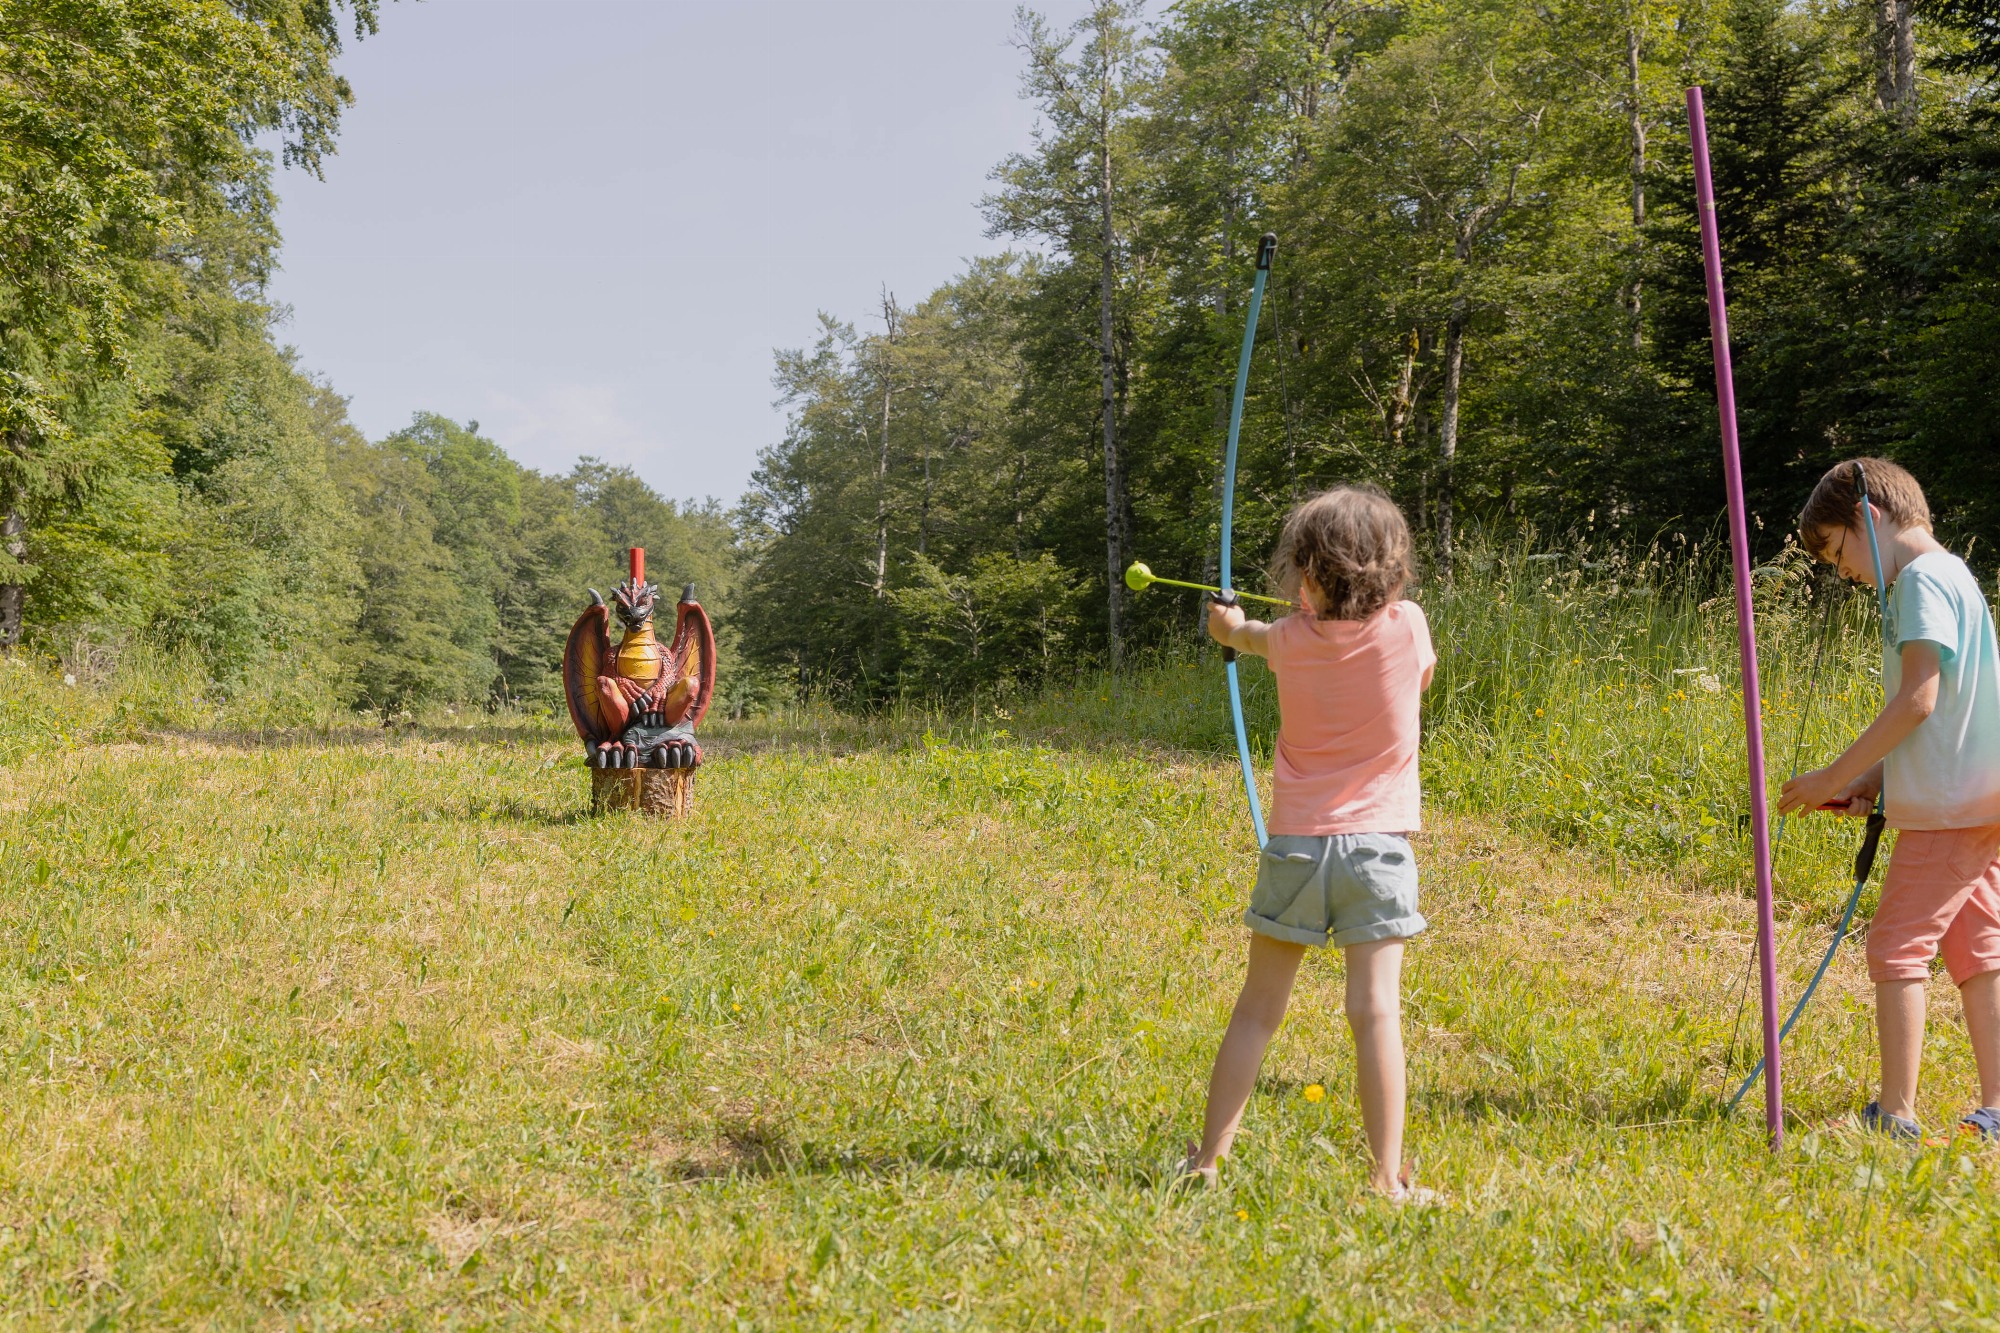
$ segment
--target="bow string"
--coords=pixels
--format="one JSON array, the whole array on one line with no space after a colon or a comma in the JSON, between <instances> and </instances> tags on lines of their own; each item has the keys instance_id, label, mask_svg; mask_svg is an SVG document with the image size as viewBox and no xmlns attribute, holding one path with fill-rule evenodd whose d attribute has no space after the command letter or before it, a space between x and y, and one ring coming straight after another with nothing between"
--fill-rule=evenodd
<instances>
[{"instance_id":1,"label":"bow string","mask_svg":"<svg viewBox=\"0 0 2000 1333\"><path fill-rule=\"evenodd\" d=\"M1847 901L1821 961L1780 1030L1779 1044L1790 1035L1829 969L1840 946L1847 937L1863 890L1871 873L1885 826L1886 787L1878 792L1853 864L1853 883ZM1867 537L1875 579L1879 617L1885 652L1890 646L1889 605L1876 529L1873 520L1865 471L1858 460L1854 465L1860 513ZM1764 1071L1765 1061L1760 1057L1728 1103L1727 1110L1732 1113Z\"/></svg>"}]
</instances>

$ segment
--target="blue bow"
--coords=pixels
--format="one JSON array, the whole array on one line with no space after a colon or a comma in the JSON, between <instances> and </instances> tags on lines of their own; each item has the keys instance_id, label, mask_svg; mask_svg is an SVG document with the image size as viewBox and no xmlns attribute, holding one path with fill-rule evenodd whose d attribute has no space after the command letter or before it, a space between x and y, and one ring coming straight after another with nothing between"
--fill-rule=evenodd
<instances>
[{"instance_id":1,"label":"blue bow","mask_svg":"<svg viewBox=\"0 0 2000 1333\"><path fill-rule=\"evenodd\" d=\"M1220 532L1219 584L1222 591L1219 599L1232 604L1232 541L1235 474L1241 423L1264 290L1277 243L1276 233L1265 233L1259 243L1254 281L1246 318L1235 384L1225 452ZM1225 672L1237 746L1251 818L1260 850L1268 840L1248 742L1239 684L1235 649L1224 647Z\"/></svg>"}]
</instances>

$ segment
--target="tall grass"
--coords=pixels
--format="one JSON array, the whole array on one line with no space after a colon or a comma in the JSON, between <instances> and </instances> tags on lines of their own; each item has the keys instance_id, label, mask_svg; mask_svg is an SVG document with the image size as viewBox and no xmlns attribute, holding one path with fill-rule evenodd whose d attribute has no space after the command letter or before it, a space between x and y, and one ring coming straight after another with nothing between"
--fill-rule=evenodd
<instances>
[{"instance_id":1,"label":"tall grass","mask_svg":"<svg viewBox=\"0 0 2000 1333\"><path fill-rule=\"evenodd\" d=\"M1637 558L1578 546L1556 552L1509 548L1474 551L1448 580L1433 577L1413 593L1427 611L1440 661L1424 706L1423 776L1427 809L1484 815L1617 865L1670 870L1707 885L1749 884L1747 755L1735 612L1726 574L1708 553L1653 551ZM1770 795L1792 770L1824 764L1863 727L1879 703L1879 634L1870 597L1819 578L1801 551L1791 548L1753 574ZM1122 674L1100 673L1047 693L998 720L1012 735L1054 742L1128 743L1222 754L1234 745L1213 647L1190 643ZM1836 903L1857 826L1821 816L1787 822L1779 846L1780 892L1797 905L1825 909ZM1246 714L1264 782L1277 723L1275 693L1261 663L1246 658L1241 672Z\"/></svg>"}]
</instances>

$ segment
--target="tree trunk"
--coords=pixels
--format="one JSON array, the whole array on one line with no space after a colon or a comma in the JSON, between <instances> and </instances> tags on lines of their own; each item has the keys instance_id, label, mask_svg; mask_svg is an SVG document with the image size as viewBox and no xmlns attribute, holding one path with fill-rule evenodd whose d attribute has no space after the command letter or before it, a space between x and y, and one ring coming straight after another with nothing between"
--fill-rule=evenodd
<instances>
[{"instance_id":1,"label":"tree trunk","mask_svg":"<svg viewBox=\"0 0 2000 1333\"><path fill-rule=\"evenodd\" d=\"M1630 143L1631 204L1633 228L1633 262L1628 303L1631 345L1634 351L1643 350L1641 251L1646 213L1645 176L1647 165L1646 130L1643 113L1641 74L1641 35L1635 24L1627 32L1627 76L1628 128Z\"/></svg>"},{"instance_id":2,"label":"tree trunk","mask_svg":"<svg viewBox=\"0 0 2000 1333\"><path fill-rule=\"evenodd\" d=\"M1467 316L1464 301L1456 302L1447 322L1444 349L1444 375L1439 427L1439 479L1436 504L1439 557L1444 570L1448 575L1453 552L1454 460L1457 447L1465 324Z\"/></svg>"},{"instance_id":3,"label":"tree trunk","mask_svg":"<svg viewBox=\"0 0 2000 1333\"><path fill-rule=\"evenodd\" d=\"M1115 236L1112 203L1112 168L1110 142L1110 108L1109 69L1105 75L1107 86L1100 92L1099 143L1099 194L1102 262L1100 279L1099 344L1108 585L1108 644L1110 663L1114 669L1122 663L1123 633L1123 501L1117 431L1114 326Z\"/></svg>"},{"instance_id":4,"label":"tree trunk","mask_svg":"<svg viewBox=\"0 0 2000 1333\"><path fill-rule=\"evenodd\" d=\"M1214 285L1212 296L1216 326L1223 331L1223 352L1229 349L1228 276L1234 273L1233 229L1235 217L1234 195L1225 195L1223 200L1222 263L1223 280ZM1223 499L1225 450L1232 393L1232 379L1218 378L1215 387L1215 404L1213 426L1216 448L1211 490L1211 511L1219 516ZM1201 581L1213 585L1219 577L1219 543L1210 543L1203 559ZM1197 630L1206 625L1206 606L1197 599L1195 606ZM1228 365L1226 354L1219 365Z\"/></svg>"},{"instance_id":5,"label":"tree trunk","mask_svg":"<svg viewBox=\"0 0 2000 1333\"><path fill-rule=\"evenodd\" d=\"M1026 453L1016 453L1014 461L1011 492L1012 512L1012 555L1017 560L1021 559L1023 548L1023 534L1025 518L1024 507L1024 487L1027 458Z\"/></svg>"},{"instance_id":6,"label":"tree trunk","mask_svg":"<svg viewBox=\"0 0 2000 1333\"><path fill-rule=\"evenodd\" d=\"M1874 0L1874 53L1876 68L1876 103L1882 109L1892 113L1902 125L1914 124L1917 111L1913 8L1913 0Z\"/></svg>"},{"instance_id":7,"label":"tree trunk","mask_svg":"<svg viewBox=\"0 0 2000 1333\"><path fill-rule=\"evenodd\" d=\"M1425 349L1421 329L1411 331L1405 340L1403 357L1398 373L1397 384L1390 401L1385 424L1389 443L1398 450L1405 444L1407 431L1415 424L1418 409L1416 375L1417 364Z\"/></svg>"},{"instance_id":8,"label":"tree trunk","mask_svg":"<svg viewBox=\"0 0 2000 1333\"><path fill-rule=\"evenodd\" d=\"M594 815L612 811L631 811L655 816L675 818L688 816L694 807L695 770L591 769L592 789L591 805Z\"/></svg>"},{"instance_id":9,"label":"tree trunk","mask_svg":"<svg viewBox=\"0 0 2000 1333\"><path fill-rule=\"evenodd\" d=\"M0 584L0 656L10 656L18 646L22 637L25 596L24 585L18 582ZM25 561L27 553L25 516L16 508L9 508L0 519L0 549L17 564Z\"/></svg>"},{"instance_id":10,"label":"tree trunk","mask_svg":"<svg viewBox=\"0 0 2000 1333\"><path fill-rule=\"evenodd\" d=\"M917 549L919 555L927 555L927 535L932 496L931 452L929 448L929 437L926 433L923 442L923 487L920 511Z\"/></svg>"},{"instance_id":11,"label":"tree trunk","mask_svg":"<svg viewBox=\"0 0 2000 1333\"><path fill-rule=\"evenodd\" d=\"M871 586L875 600L885 597L888 505L887 480L890 452L890 428L893 393L893 363L888 354L893 351L897 327L897 310L893 296L885 293L883 303L887 348L884 357L882 391L882 414L878 452L875 569Z\"/></svg>"}]
</instances>

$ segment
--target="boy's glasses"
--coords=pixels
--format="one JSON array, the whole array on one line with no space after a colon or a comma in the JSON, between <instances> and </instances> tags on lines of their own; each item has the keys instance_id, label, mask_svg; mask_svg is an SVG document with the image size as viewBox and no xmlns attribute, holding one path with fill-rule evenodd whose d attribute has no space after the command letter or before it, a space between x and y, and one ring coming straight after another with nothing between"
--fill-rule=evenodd
<instances>
[{"instance_id":1,"label":"boy's glasses","mask_svg":"<svg viewBox=\"0 0 2000 1333\"><path fill-rule=\"evenodd\" d=\"M1840 541L1832 556L1832 563L1837 572L1841 568L1844 557L1844 547L1846 539L1849 534L1849 529L1843 528L1840 535Z\"/></svg>"}]
</instances>

